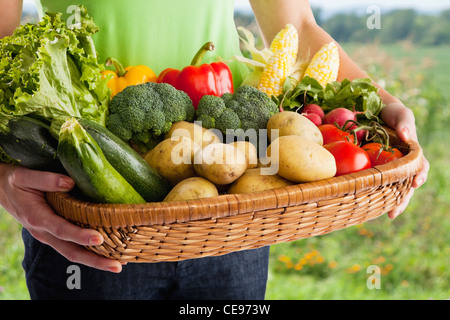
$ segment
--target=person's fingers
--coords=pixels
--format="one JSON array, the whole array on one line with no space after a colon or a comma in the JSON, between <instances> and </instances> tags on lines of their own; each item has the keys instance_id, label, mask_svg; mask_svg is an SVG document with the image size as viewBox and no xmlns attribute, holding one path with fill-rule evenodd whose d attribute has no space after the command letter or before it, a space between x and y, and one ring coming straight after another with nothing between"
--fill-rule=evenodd
<instances>
[{"instance_id":1,"label":"person's fingers","mask_svg":"<svg viewBox=\"0 0 450 320\"><path fill-rule=\"evenodd\" d=\"M411 140L418 142L417 134L415 127L415 119L413 114L411 110L406 108L398 109L396 114L393 118L396 122L396 133L399 138L404 141ZM412 187L417 188L424 184L427 179L429 169L430 165L427 159L422 155L422 164L421 168L415 177L413 181Z\"/></svg>"},{"instance_id":2,"label":"person's fingers","mask_svg":"<svg viewBox=\"0 0 450 320\"><path fill-rule=\"evenodd\" d=\"M422 166L420 170L415 177L413 181L412 186L414 188L418 188L423 185L426 181L428 176L428 173L430 169L430 164L428 160L424 157L422 157Z\"/></svg>"},{"instance_id":3,"label":"person's fingers","mask_svg":"<svg viewBox=\"0 0 450 320\"><path fill-rule=\"evenodd\" d=\"M99 245L103 243L103 238L100 232L90 229L82 228L73 224L62 217L57 215L48 204L43 197L35 197L24 203L19 204L21 207L16 211L20 212L22 222L27 229L41 230L49 233L59 239L76 243L80 245Z\"/></svg>"},{"instance_id":4,"label":"person's fingers","mask_svg":"<svg viewBox=\"0 0 450 320\"><path fill-rule=\"evenodd\" d=\"M48 172L33 170L18 166L11 175L10 180L15 186L22 189L33 190L37 190L45 192L66 191L71 190L74 186L74 181L70 177L60 174Z\"/></svg>"},{"instance_id":5,"label":"person's fingers","mask_svg":"<svg viewBox=\"0 0 450 320\"><path fill-rule=\"evenodd\" d=\"M404 141L412 140L418 142L418 139L415 124L415 118L413 113L411 109L407 108L401 103L391 103L382 110L381 117L389 127L394 128L398 137ZM428 174L430 167L428 160L422 155L422 165L419 171L413 179L412 188L418 188L426 182Z\"/></svg>"},{"instance_id":6,"label":"person's fingers","mask_svg":"<svg viewBox=\"0 0 450 320\"><path fill-rule=\"evenodd\" d=\"M394 219L400 215L405 210L408 205L410 200L412 197L414 193L415 188L411 188L407 194L405 196L401 203L388 213L388 217L391 219Z\"/></svg>"},{"instance_id":7,"label":"person's fingers","mask_svg":"<svg viewBox=\"0 0 450 320\"><path fill-rule=\"evenodd\" d=\"M406 141L411 139L417 141L417 137L415 125L415 118L413 113L411 109L407 108L401 103L394 103L385 107L382 111L381 115L383 120L387 125L395 130L397 135L402 141Z\"/></svg>"},{"instance_id":8,"label":"person's fingers","mask_svg":"<svg viewBox=\"0 0 450 320\"><path fill-rule=\"evenodd\" d=\"M122 265L119 261L100 256L74 243L61 240L46 232L30 232L37 240L50 246L56 250L68 260L74 263L79 263L96 269L118 273L122 271Z\"/></svg>"},{"instance_id":9,"label":"person's fingers","mask_svg":"<svg viewBox=\"0 0 450 320\"><path fill-rule=\"evenodd\" d=\"M37 240L49 245L69 260L75 263L80 263L97 269L118 272L122 271L122 264L117 261L100 256L84 248L83 246L101 245L104 240L102 234L95 230L82 228L57 215L48 204L44 196L44 192L69 191L74 187L74 181L69 177L59 174L32 170L19 166L4 167L3 175L6 173L3 187L7 196L3 199L3 203L7 204L8 210Z\"/></svg>"}]
</instances>

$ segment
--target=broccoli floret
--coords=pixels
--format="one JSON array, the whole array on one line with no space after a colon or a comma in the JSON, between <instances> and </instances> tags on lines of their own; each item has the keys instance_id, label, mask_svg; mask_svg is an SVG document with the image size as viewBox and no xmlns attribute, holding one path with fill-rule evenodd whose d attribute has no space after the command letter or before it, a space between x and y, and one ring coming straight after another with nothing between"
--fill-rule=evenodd
<instances>
[{"instance_id":1,"label":"broccoli floret","mask_svg":"<svg viewBox=\"0 0 450 320\"><path fill-rule=\"evenodd\" d=\"M195 111L193 107L192 102L187 93L183 91L178 90L171 85L164 83L159 84L153 83L148 83L148 86L151 86L159 95L163 104L162 107L162 111L164 112L166 123L170 123L177 122L185 120L188 121L192 121L194 117ZM170 127L166 130L170 130Z\"/></svg>"},{"instance_id":2,"label":"broccoli floret","mask_svg":"<svg viewBox=\"0 0 450 320\"><path fill-rule=\"evenodd\" d=\"M143 84L128 86L112 98L109 107L109 115L106 124L107 128L123 140L132 142L140 147L142 152L144 152L154 147L155 143L161 140L162 136L169 131L174 122L183 121L194 121L195 109L189 96L184 92L176 89L171 85L164 83L147 82Z\"/></svg>"},{"instance_id":3,"label":"broccoli floret","mask_svg":"<svg viewBox=\"0 0 450 320\"><path fill-rule=\"evenodd\" d=\"M216 128L215 119L210 116L206 114L200 114L197 118L196 122L200 122L198 123L203 127L207 129Z\"/></svg>"},{"instance_id":4,"label":"broccoli floret","mask_svg":"<svg viewBox=\"0 0 450 320\"><path fill-rule=\"evenodd\" d=\"M231 93L224 93L221 97L224 102L226 103L231 100L233 99L233 94Z\"/></svg>"},{"instance_id":5,"label":"broccoli floret","mask_svg":"<svg viewBox=\"0 0 450 320\"><path fill-rule=\"evenodd\" d=\"M255 129L258 135L260 129L266 129L267 122L271 116L279 112L277 105L264 93L249 85L243 85L236 90L233 94L229 93L223 94L220 98L215 96L209 95L203 96L198 105L196 115L198 121L202 121L202 125L207 128L214 128L219 129L222 133L226 134L226 129L232 129L242 133L249 129Z\"/></svg>"},{"instance_id":6,"label":"broccoli floret","mask_svg":"<svg viewBox=\"0 0 450 320\"><path fill-rule=\"evenodd\" d=\"M112 132L123 140L127 141L131 139L133 135L133 131L130 129L124 126L120 116L119 114L113 113L114 114L110 114L107 120L107 128L109 128L111 132Z\"/></svg>"},{"instance_id":7,"label":"broccoli floret","mask_svg":"<svg viewBox=\"0 0 450 320\"><path fill-rule=\"evenodd\" d=\"M241 128L242 128L241 121L238 114L234 111L232 109L226 108L222 114L216 121L216 128L222 132L222 133L226 133L227 129L231 129L235 130Z\"/></svg>"},{"instance_id":8,"label":"broccoli floret","mask_svg":"<svg viewBox=\"0 0 450 320\"><path fill-rule=\"evenodd\" d=\"M226 108L224 100L219 97L211 95L206 95L201 98L197 107L197 115L203 115L201 114L207 115L215 119L219 118L220 116Z\"/></svg>"}]
</instances>

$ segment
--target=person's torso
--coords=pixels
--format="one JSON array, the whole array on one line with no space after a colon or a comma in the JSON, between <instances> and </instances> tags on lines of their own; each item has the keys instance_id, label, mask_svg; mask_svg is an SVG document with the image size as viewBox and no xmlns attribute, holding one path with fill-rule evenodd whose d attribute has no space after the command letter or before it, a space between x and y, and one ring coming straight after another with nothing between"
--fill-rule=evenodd
<instances>
[{"instance_id":1,"label":"person's torso","mask_svg":"<svg viewBox=\"0 0 450 320\"><path fill-rule=\"evenodd\" d=\"M233 55L240 54L239 41L234 21L234 0L94 0L56 0L41 0L37 7L41 14L47 11L62 12L64 18L74 20L76 5L84 5L99 27L99 32L93 36L99 56L100 62L104 62L108 56L112 56L119 60L124 66L131 65L144 64L154 70L157 74L166 68L170 67L179 69L189 65L194 55L205 42L212 41L216 48L214 52L206 55L204 62L211 62L218 56L229 60ZM236 63L230 64L235 82L239 82L244 70Z\"/></svg>"}]
</instances>

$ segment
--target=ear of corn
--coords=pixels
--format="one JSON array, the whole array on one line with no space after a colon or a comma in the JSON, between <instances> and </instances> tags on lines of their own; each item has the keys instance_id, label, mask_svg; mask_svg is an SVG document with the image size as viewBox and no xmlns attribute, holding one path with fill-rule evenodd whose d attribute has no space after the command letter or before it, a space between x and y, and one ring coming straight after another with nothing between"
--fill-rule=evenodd
<instances>
[{"instance_id":1,"label":"ear of corn","mask_svg":"<svg viewBox=\"0 0 450 320\"><path fill-rule=\"evenodd\" d=\"M339 67L339 57L337 45L333 41L324 45L313 57L311 61L305 71L304 76L308 76L315 79L325 88L326 84L334 81L337 79Z\"/></svg>"},{"instance_id":2,"label":"ear of corn","mask_svg":"<svg viewBox=\"0 0 450 320\"><path fill-rule=\"evenodd\" d=\"M289 78L290 86L294 86L305 76L309 76L316 79L323 86L337 79L339 64L339 59L338 48L334 42L326 43L310 60L309 55L301 61L298 60L298 50L299 42L297 30L292 24L287 24L276 36L268 49L259 50L255 48L255 42L253 36L250 31L240 27L238 29L244 36L240 38L242 42L251 55L252 59L241 57L234 57L239 61L244 63L252 69L252 71L242 84L250 84L256 87L270 96L277 96L283 93L283 87L287 78Z\"/></svg>"},{"instance_id":3,"label":"ear of corn","mask_svg":"<svg viewBox=\"0 0 450 320\"><path fill-rule=\"evenodd\" d=\"M278 96L283 92L283 85L287 77L290 73L291 65L291 58L285 50L281 50L274 53L265 68L263 72L258 86L258 90L266 93L269 97L273 95Z\"/></svg>"},{"instance_id":4,"label":"ear of corn","mask_svg":"<svg viewBox=\"0 0 450 320\"><path fill-rule=\"evenodd\" d=\"M258 50L255 46L255 40L253 34L248 30L243 27L238 27L237 29L243 36L239 35L240 40L245 48L250 54L253 60L242 57L236 56L237 60L241 60L250 66L259 67L264 66L268 61L273 53L267 48L263 48L262 50Z\"/></svg>"},{"instance_id":5,"label":"ear of corn","mask_svg":"<svg viewBox=\"0 0 450 320\"><path fill-rule=\"evenodd\" d=\"M256 87L258 86L261 76L265 66L268 62L271 56L272 56L272 52L267 48L263 48L262 50L258 50L255 46L255 40L253 34L248 30L242 27L238 27L239 35L240 40L244 48L248 51L252 58L247 58L243 56L234 56L233 60L234 59L244 64L248 67L250 71L248 75L243 80L242 85L250 85Z\"/></svg>"},{"instance_id":6,"label":"ear of corn","mask_svg":"<svg viewBox=\"0 0 450 320\"><path fill-rule=\"evenodd\" d=\"M280 31L273 40L269 49L271 52L275 53L279 51L285 51L292 61L291 60L291 64L294 64L297 59L298 49L298 34L296 28L292 24L288 24L285 28Z\"/></svg>"},{"instance_id":7,"label":"ear of corn","mask_svg":"<svg viewBox=\"0 0 450 320\"><path fill-rule=\"evenodd\" d=\"M269 49L273 54L264 68L260 80L258 87L260 91L264 92L270 96L274 95L276 96L283 93L283 85L286 79L291 73L297 59L298 49L298 34L296 29L292 24L288 24L285 28L280 31L273 40Z\"/></svg>"}]
</instances>

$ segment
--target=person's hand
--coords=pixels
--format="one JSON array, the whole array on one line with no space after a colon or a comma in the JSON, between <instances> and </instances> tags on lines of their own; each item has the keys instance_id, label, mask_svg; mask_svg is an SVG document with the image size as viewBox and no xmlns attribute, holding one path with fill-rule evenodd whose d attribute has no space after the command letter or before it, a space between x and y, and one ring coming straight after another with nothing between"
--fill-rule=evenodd
<instances>
[{"instance_id":1,"label":"person's hand","mask_svg":"<svg viewBox=\"0 0 450 320\"><path fill-rule=\"evenodd\" d=\"M74 187L74 181L69 177L64 175L27 169L21 166L0 164L0 204L39 241L49 245L73 263L80 263L97 269L119 273L123 269L120 262L100 256L82 247L84 245L100 245L104 239L98 231L91 229L85 229L72 224L56 214L48 204L45 198L45 192L68 191Z\"/></svg>"},{"instance_id":2,"label":"person's hand","mask_svg":"<svg viewBox=\"0 0 450 320\"><path fill-rule=\"evenodd\" d=\"M406 107L400 102L393 102L386 105L381 112L381 117L386 124L395 130L398 137L403 141L412 140L418 142L418 139L415 124L415 118L413 113L410 109ZM412 182L412 187L399 206L398 206L388 213L389 218L394 219L404 211L408 205L410 200L413 195L416 188L418 188L426 182L430 166L429 163L425 157L422 158L422 166Z\"/></svg>"}]
</instances>

